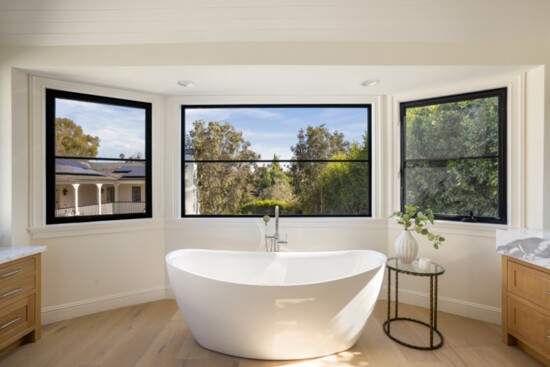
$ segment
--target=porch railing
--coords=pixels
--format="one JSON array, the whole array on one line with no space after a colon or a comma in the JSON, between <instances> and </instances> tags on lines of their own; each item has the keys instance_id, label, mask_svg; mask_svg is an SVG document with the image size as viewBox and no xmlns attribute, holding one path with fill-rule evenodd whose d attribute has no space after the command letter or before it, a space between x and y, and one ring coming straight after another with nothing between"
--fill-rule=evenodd
<instances>
[{"instance_id":1,"label":"porch railing","mask_svg":"<svg viewBox=\"0 0 550 367\"><path fill-rule=\"evenodd\" d=\"M101 204L101 215L125 214L136 213L141 213L145 212L145 202L114 202L112 203L105 203ZM77 213L75 207L60 208L56 209L56 217L77 216L82 216L99 215L99 204L92 205L80 206L79 205Z\"/></svg>"}]
</instances>

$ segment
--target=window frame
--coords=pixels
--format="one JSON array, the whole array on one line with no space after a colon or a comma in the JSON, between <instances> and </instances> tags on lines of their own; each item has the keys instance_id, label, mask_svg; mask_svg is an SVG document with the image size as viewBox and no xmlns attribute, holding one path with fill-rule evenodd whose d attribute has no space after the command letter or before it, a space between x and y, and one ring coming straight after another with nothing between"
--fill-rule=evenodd
<instances>
[{"instance_id":1,"label":"window frame","mask_svg":"<svg viewBox=\"0 0 550 367\"><path fill-rule=\"evenodd\" d=\"M180 170L180 183L181 203L180 218L254 218L263 216L258 214L244 214L240 215L236 214L225 215L185 214L185 166L188 163L197 163L202 161L190 160L185 160L185 142L186 128L185 113L186 109L229 108L233 109L246 108L366 108L368 112L367 132L369 132L368 137L368 160L300 160L300 162L316 162L320 163L341 162L365 162L368 166L368 215L358 214L338 215L330 214L302 215L281 213L280 217L297 218L373 218L373 184L372 157L373 149L372 145L373 139L373 103L304 103L283 103L279 104L267 103L261 103L259 104L182 104L180 109L181 113L181 142L180 155L181 159ZM272 163L273 159L261 159L257 160L251 160L246 162L267 163ZM281 159L277 162L289 162L292 160L286 159ZM221 163L226 162L228 163L240 161L228 161L220 160ZM204 162L214 162L211 160L205 160Z\"/></svg>"},{"instance_id":2,"label":"window frame","mask_svg":"<svg viewBox=\"0 0 550 367\"><path fill-rule=\"evenodd\" d=\"M405 195L406 181L405 169L406 163L406 109L441 104L472 100L476 99L494 97L498 97L498 154L496 158L498 159L498 211L499 217L482 217L463 215L446 215L434 213L435 219L460 222L470 222L496 224L507 224L508 220L507 159L508 90L506 87L449 95L403 102L399 102L400 145L400 163L399 167L401 212L405 210L406 199ZM446 160L460 159L460 157L452 158L448 156ZM436 159L422 159L425 161L439 161ZM468 159L483 158L475 156Z\"/></svg>"},{"instance_id":3,"label":"window frame","mask_svg":"<svg viewBox=\"0 0 550 367\"><path fill-rule=\"evenodd\" d=\"M45 225L90 222L104 222L133 219L142 219L153 218L153 189L152 164L153 160L152 141L152 103L148 102L69 91L61 89L45 87L45 94L45 193ZM87 215L60 217L55 217L56 167L55 142L55 126L56 112L55 103L57 98L86 102L143 109L145 113L145 158L134 161L143 161L145 165L145 211L141 213L109 214L97 215ZM120 158L111 158L95 157L108 161L120 161Z\"/></svg>"}]
</instances>

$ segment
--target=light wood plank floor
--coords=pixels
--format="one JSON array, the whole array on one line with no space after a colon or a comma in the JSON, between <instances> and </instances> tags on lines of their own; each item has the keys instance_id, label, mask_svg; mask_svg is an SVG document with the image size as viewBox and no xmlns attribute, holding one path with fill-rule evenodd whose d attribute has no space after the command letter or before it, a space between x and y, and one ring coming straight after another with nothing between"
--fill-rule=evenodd
<instances>
[{"instance_id":1,"label":"light wood plank floor","mask_svg":"<svg viewBox=\"0 0 550 367\"><path fill-rule=\"evenodd\" d=\"M166 300L109 311L55 323L43 327L43 337L39 342L25 345L0 360L0 367L80 367L150 367L154 366L181 367L317 367L440 366L518 366L525 367L542 365L516 347L509 347L501 343L499 326L440 312L438 325L445 338L445 345L437 351L422 351L406 348L390 340L383 332L382 325L386 316L386 301L379 301L363 335L353 349L332 356L300 361L264 361L243 359L211 352L199 346L187 329L174 300ZM400 316L425 317L427 310L411 306L400 305ZM406 338L427 334L425 328L416 328L405 323L401 330L401 337ZM392 325L392 330L399 331Z\"/></svg>"}]
</instances>

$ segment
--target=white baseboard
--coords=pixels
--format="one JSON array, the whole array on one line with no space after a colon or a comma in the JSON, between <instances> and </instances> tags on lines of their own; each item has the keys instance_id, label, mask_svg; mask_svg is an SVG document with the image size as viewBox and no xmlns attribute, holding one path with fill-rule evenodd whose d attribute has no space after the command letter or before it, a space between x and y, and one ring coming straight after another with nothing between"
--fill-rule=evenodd
<instances>
[{"instance_id":1,"label":"white baseboard","mask_svg":"<svg viewBox=\"0 0 550 367\"><path fill-rule=\"evenodd\" d=\"M496 307L489 306L446 297L438 296L438 311L446 312L457 315L495 324L501 324L501 309ZM427 308L429 307L429 294L410 290L403 289L399 291L399 302ZM379 299L387 299L387 287L382 287ZM392 290L392 300L394 296L394 294Z\"/></svg>"},{"instance_id":2,"label":"white baseboard","mask_svg":"<svg viewBox=\"0 0 550 367\"><path fill-rule=\"evenodd\" d=\"M174 292L170 286L167 286L165 292L165 298L168 299L175 299L175 295Z\"/></svg>"},{"instance_id":3,"label":"white baseboard","mask_svg":"<svg viewBox=\"0 0 550 367\"><path fill-rule=\"evenodd\" d=\"M128 292L101 297L44 308L42 310L42 325L95 313L118 308L165 299L167 295L167 287L159 287L140 290Z\"/></svg>"}]
</instances>

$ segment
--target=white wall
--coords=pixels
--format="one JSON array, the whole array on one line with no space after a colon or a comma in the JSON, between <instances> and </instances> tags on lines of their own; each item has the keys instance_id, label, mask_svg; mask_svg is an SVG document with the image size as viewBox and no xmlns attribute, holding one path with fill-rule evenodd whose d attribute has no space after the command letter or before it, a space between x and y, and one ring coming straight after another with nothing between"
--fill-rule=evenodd
<instances>
[{"instance_id":1,"label":"white wall","mask_svg":"<svg viewBox=\"0 0 550 367\"><path fill-rule=\"evenodd\" d=\"M44 238L32 242L46 245L49 249L43 254L42 277L42 292L43 322L47 323L113 308L162 299L165 295L164 254L164 235L163 228L142 230L138 228L118 233L95 234L64 237Z\"/></svg>"},{"instance_id":2,"label":"white wall","mask_svg":"<svg viewBox=\"0 0 550 367\"><path fill-rule=\"evenodd\" d=\"M31 182L28 172L30 157L26 74L13 69L45 66L136 66L241 64L324 65L462 65L527 64L550 66L550 51L545 43L510 43L474 44L429 43L419 44L318 43L214 44L98 47L3 47L0 51L0 187L0 229L12 245L44 244L49 247L43 258L43 306L45 322L134 302L162 298L166 284L163 255L172 249L186 247L252 249L258 246L260 237L257 222L249 220L232 221L179 219L179 174L172 169L178 164L179 146L177 98L163 97L158 121L164 124L156 135L164 144L157 143L155 171L155 202L163 204L155 209L155 219L146 222L119 223L115 226L99 223L82 227L61 226L54 230L35 228L31 237L27 229L32 221L28 199ZM424 245L421 253L448 268L440 283L441 308L487 320L498 321L500 308L500 259L494 250L494 227L480 225L440 224L433 229L447 237L444 247L437 252ZM282 220L282 231L287 233L291 248L305 250L352 248L371 248L392 253L392 243L398 232L398 227L387 228L386 216L397 206L392 189L394 173L388 163L396 149L391 137L392 104L384 97L381 107L384 124L379 127L379 141L383 142L376 153L381 156L381 165L375 168L377 189L375 210L378 220ZM534 227L550 223L550 205L541 206L539 201L549 202L550 187L548 155L550 146L548 98L541 86L549 87L550 76L541 69L528 77L533 90L527 98L527 107L536 117L528 116L530 126L546 131L528 135L533 139L526 147L535 146L533 165L526 173L539 172L527 178L534 190L520 203L533 219ZM403 296L411 302L423 303L428 291L423 282L403 280ZM547 110L540 109L541 97ZM540 184L540 172L544 172L544 181ZM542 157L536 156L542 151L547 154Z\"/></svg>"},{"instance_id":3,"label":"white wall","mask_svg":"<svg viewBox=\"0 0 550 367\"><path fill-rule=\"evenodd\" d=\"M11 68L7 67L0 67L0 245L4 244L9 245L11 242L11 228L12 218L11 214L12 202L11 169L12 165L11 142L11 103L12 99L11 82ZM0 48L0 65L2 65L2 53Z\"/></svg>"}]
</instances>

